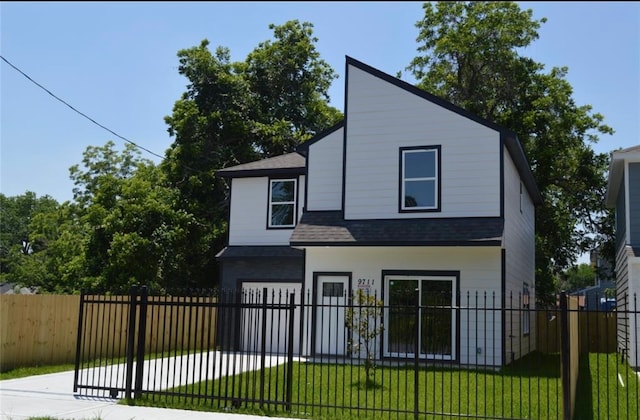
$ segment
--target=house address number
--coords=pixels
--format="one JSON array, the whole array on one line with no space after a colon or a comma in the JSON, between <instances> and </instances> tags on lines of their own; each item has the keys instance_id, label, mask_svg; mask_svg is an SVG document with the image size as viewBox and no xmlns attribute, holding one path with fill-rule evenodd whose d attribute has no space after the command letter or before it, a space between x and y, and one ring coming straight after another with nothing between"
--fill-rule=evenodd
<instances>
[{"instance_id":1,"label":"house address number","mask_svg":"<svg viewBox=\"0 0 640 420\"><path fill-rule=\"evenodd\" d=\"M368 288L374 285L375 281L375 279L360 278L357 280L358 286L358 287L363 288Z\"/></svg>"}]
</instances>

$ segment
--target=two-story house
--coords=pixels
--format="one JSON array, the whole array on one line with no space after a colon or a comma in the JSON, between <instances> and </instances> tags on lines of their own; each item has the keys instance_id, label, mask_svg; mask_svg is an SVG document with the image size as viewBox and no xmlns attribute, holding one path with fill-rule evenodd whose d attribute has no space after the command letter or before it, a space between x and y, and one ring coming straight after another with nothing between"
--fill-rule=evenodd
<instances>
[{"instance_id":1,"label":"two-story house","mask_svg":"<svg viewBox=\"0 0 640 420\"><path fill-rule=\"evenodd\" d=\"M505 364L535 348L535 323L529 312L514 315L505 311L460 311L455 309L470 305L466 297L480 295L479 306L532 308L535 294L534 210L542 198L516 134L368 65L347 56L344 114L344 121L298 147L298 152L220 170L219 175L230 181L229 245L219 253L222 287L269 287L293 289L314 303L314 309L299 315L310 332L295 345L300 354L345 356L344 310L329 314L325 303L345 303L352 291L362 288L384 301L384 330L377 347L378 358L415 357L414 332L419 331L419 358L466 363ZM402 308L416 304L450 307L437 315L436 328L418 327Z\"/></svg>"},{"instance_id":2,"label":"two-story house","mask_svg":"<svg viewBox=\"0 0 640 420\"><path fill-rule=\"evenodd\" d=\"M616 151L611 154L606 201L607 206L615 209L615 233L616 255L615 269L616 279L616 309L618 313L618 326L617 335L619 347L628 355L629 363L636 368L640 362L640 355L638 351L640 340L640 327L635 319L640 306L637 299L640 292L640 144L626 149Z\"/></svg>"}]
</instances>

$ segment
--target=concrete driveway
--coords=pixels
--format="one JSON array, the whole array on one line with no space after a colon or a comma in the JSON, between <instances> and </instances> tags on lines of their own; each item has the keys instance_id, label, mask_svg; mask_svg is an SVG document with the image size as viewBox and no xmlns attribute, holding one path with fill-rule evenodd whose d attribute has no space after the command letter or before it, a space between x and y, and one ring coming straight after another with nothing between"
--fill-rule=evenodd
<instances>
[{"instance_id":1,"label":"concrete driveway","mask_svg":"<svg viewBox=\"0 0 640 420\"><path fill-rule=\"evenodd\" d=\"M87 420L173 420L178 419L201 420L253 420L269 418L275 420L279 418L225 413L212 413L195 411L119 405L117 399L84 395L73 392L74 371L65 372L0 381L0 420L19 420L39 416L48 416L64 419ZM160 374L159 368L173 376L175 366L188 366L193 373L195 360L183 360L179 357L170 359L147 361L150 366L145 366L145 372L149 375ZM225 363L233 363L236 368L245 370L252 366L239 358L220 358L220 365L211 365L209 370L198 369L200 373L195 379L218 377L220 373L226 371ZM175 384L188 382L190 375L183 374ZM269 361L269 365L276 365L284 361L275 357ZM168 383L174 385L174 377L170 376ZM151 381L151 376L145 376L144 381ZM160 383L155 388L161 388Z\"/></svg>"}]
</instances>

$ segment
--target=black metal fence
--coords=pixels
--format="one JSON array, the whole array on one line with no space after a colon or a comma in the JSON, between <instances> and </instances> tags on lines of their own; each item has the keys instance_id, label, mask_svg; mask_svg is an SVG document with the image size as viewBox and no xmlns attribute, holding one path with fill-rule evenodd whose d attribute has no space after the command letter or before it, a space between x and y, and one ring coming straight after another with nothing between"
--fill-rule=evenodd
<instances>
[{"instance_id":1,"label":"black metal fence","mask_svg":"<svg viewBox=\"0 0 640 420\"><path fill-rule=\"evenodd\" d=\"M134 288L129 296L81 295L74 392L116 398L135 398L138 404L189 407L202 410L255 411L305 418L355 417L360 418L471 418L538 419L608 419L639 418L640 382L638 351L640 326L638 307L630 305L616 311L585 311L569 307L536 309L522 296L497 297L492 293L468 293L457 296L433 293L423 300L400 290L390 305L373 296L345 291L328 293L325 298L281 290L194 291L155 295ZM566 338L572 334L577 337L576 385L567 393L567 374L563 367ZM576 323L561 329L560 321L573 316Z\"/></svg>"}]
</instances>

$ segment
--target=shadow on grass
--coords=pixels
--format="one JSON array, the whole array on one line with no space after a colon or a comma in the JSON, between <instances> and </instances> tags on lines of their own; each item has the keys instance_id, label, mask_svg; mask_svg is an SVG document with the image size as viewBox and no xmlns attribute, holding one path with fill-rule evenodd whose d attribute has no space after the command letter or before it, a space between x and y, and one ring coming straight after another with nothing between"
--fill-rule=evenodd
<instances>
[{"instance_id":1,"label":"shadow on grass","mask_svg":"<svg viewBox=\"0 0 640 420\"><path fill-rule=\"evenodd\" d=\"M589 354L585 353L580 356L578 379L576 394L575 409L574 418L588 420L592 420L594 412L593 399L592 379Z\"/></svg>"},{"instance_id":2,"label":"shadow on grass","mask_svg":"<svg viewBox=\"0 0 640 420\"><path fill-rule=\"evenodd\" d=\"M561 374L561 361L559 353L543 353L534 351L502 368L500 372L501 375L525 378L560 378Z\"/></svg>"}]
</instances>

